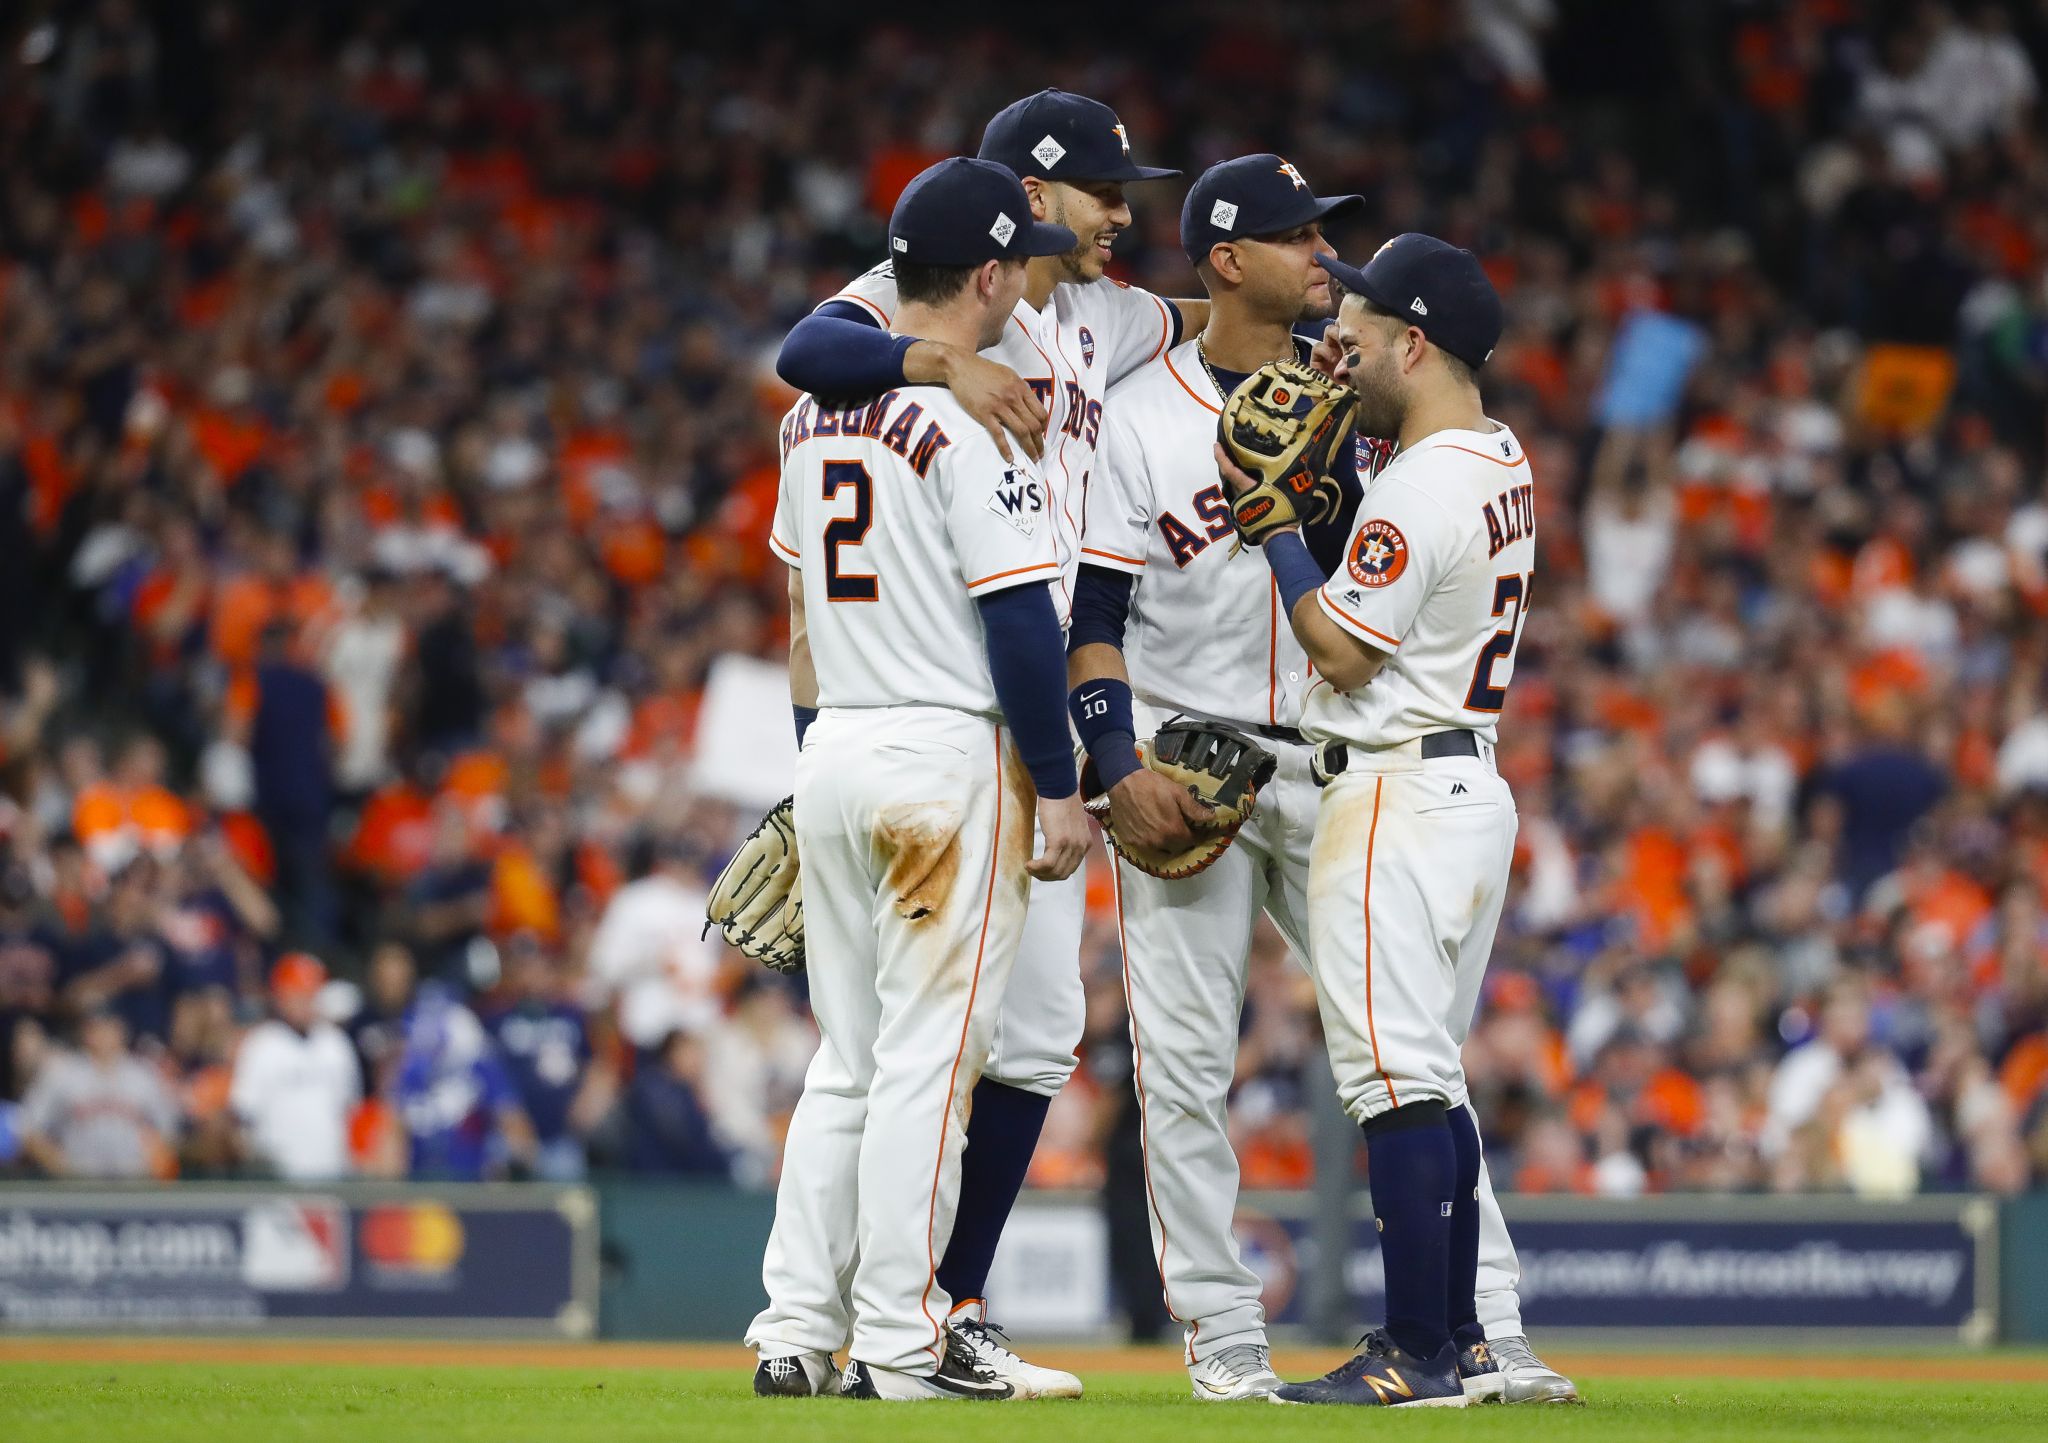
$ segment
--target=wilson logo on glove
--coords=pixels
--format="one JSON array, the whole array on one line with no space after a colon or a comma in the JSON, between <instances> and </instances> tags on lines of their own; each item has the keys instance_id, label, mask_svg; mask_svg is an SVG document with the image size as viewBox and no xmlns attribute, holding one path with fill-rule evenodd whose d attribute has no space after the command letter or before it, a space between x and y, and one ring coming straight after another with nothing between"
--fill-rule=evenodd
<instances>
[{"instance_id":1,"label":"wilson logo on glove","mask_svg":"<svg viewBox=\"0 0 2048 1443\"><path fill-rule=\"evenodd\" d=\"M1262 366L1234 390L1218 418L1218 440L1231 460L1258 483L1232 499L1232 510L1241 542L1256 545L1279 528L1326 519L1341 505L1342 488L1329 474L1340 446L1351 436L1358 402L1357 393L1297 361L1281 361Z\"/></svg>"}]
</instances>

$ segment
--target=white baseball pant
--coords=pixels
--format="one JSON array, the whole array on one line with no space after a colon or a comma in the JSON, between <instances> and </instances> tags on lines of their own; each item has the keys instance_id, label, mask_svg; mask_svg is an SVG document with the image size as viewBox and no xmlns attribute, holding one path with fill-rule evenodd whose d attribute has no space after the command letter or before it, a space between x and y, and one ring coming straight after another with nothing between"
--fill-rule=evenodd
<instances>
[{"instance_id":1,"label":"white baseball pant","mask_svg":"<svg viewBox=\"0 0 2048 1443\"><path fill-rule=\"evenodd\" d=\"M1519 817L1510 790L1487 758L1449 756L1425 762L1414 742L1382 751L1350 748L1347 768L1324 789L1310 871L1309 899L1312 957L1325 1033L1341 1099L1348 1113L1360 1123L1399 1106L1432 1098L1455 1108L1467 1100L1461 1057L1504 903Z\"/></svg>"},{"instance_id":2,"label":"white baseball pant","mask_svg":"<svg viewBox=\"0 0 2048 1443\"><path fill-rule=\"evenodd\" d=\"M1309 747L1269 740L1279 765L1274 780L1260 793L1257 811L1222 858L1196 877L1169 883L1117 862L1115 875L1142 1136L1152 1240L1167 1309L1184 1327L1186 1360L1196 1363L1238 1343L1266 1341L1259 1278L1243 1263L1232 1231L1240 1173L1227 1133L1227 1098L1232 1081L1253 924L1262 907L1300 961L1308 955L1310 867L1323 796L1309 776ZM1488 1174L1481 1168L1478 1315L1490 1338L1520 1334L1519 1263ZM1139 721L1148 734L1166 715L1140 706Z\"/></svg>"},{"instance_id":3,"label":"white baseball pant","mask_svg":"<svg viewBox=\"0 0 2048 1443\"><path fill-rule=\"evenodd\" d=\"M822 1037L788 1133L776 1217L762 1267L769 1304L753 1321L746 1340L766 1353L842 1349L873 1366L927 1374L938 1365L950 1301L934 1275L953 1228L968 1100L990 1045L1025 917L1034 792L1001 727L983 718L940 707L825 710L811 726L796 765L795 822L802 857L811 1001Z\"/></svg>"}]
</instances>

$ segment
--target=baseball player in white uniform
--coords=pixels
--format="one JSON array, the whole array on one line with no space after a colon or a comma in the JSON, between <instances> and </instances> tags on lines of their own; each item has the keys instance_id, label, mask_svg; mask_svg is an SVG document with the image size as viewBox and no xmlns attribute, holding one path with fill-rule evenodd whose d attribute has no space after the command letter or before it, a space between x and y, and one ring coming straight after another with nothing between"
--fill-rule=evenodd
<instances>
[{"instance_id":1,"label":"baseball player in white uniform","mask_svg":"<svg viewBox=\"0 0 2048 1443\"><path fill-rule=\"evenodd\" d=\"M1462 1406L1492 1372L1476 1310L1483 1162L1459 1060L1504 902L1516 830L1514 798L1493 767L1493 748L1534 567L1533 494L1527 461L1513 433L1484 415L1473 374L1490 356L1503 324L1500 302L1474 256L1430 237L1409 233L1386 243L1363 270L1319 258L1346 292L1338 318L1336 378L1360 392L1359 429L1399 440L1401 450L1364 492L1342 564L1327 576L1291 528L1266 537L1262 548L1293 632L1316 669L1301 718L1323 788L1309 863L1307 910L1311 964L1340 1098L1367 1137L1371 1188L1387 1279L1387 1318L1358 1355L1318 1382L1284 1385L1271 1395L1279 1402ZM1218 446L1214 455L1233 497L1252 485ZM1552 1373L1538 1396L1576 1402L1570 1382Z\"/></svg>"},{"instance_id":2,"label":"baseball player in white uniform","mask_svg":"<svg viewBox=\"0 0 2048 1443\"><path fill-rule=\"evenodd\" d=\"M1179 174L1133 164L1127 134L1111 108L1084 97L1048 89L999 111L986 128L979 154L1023 178L1037 218L1068 226L1081 238L1072 251L1031 262L1024 294L998 339L978 354L886 332L899 315L896 256L855 279L791 332L777 365L790 384L821 394L866 395L920 377L948 382L957 401L980 414L1007 455L1003 417L1021 447L1040 457L1050 537L1059 568L1054 597L1063 625L1069 618L1081 551L1081 517L1104 422L1103 398L1111 385L1166 351L1186 326L1199 327L1209 315L1207 301L1169 301L1104 277L1112 242L1131 220L1123 185ZM1079 1378L1020 1360L987 1325L984 1293L997 1242L1022 1184L1049 1104L1072 1073L1086 1019L1078 959L1085 912L1085 878L1034 884L1016 970L975 1095L956 1232L939 1274L957 1302L954 1325L979 1358L1031 1397L1080 1396ZM1000 404L1005 380L1026 399L1006 411Z\"/></svg>"},{"instance_id":3,"label":"baseball player in white uniform","mask_svg":"<svg viewBox=\"0 0 2048 1443\"><path fill-rule=\"evenodd\" d=\"M1358 197L1319 198L1292 164L1266 153L1212 166L1190 190L1182 217L1182 242L1213 297L1207 329L1116 387L1089 503L1070 654L1071 708L1104 783L1121 837L1165 847L1194 812L1186 791L1133 764L1131 744L1177 713L1225 721L1261 738L1280 765L1231 849L1198 877L1166 882L1121 863L1115 869L1153 1242L1168 1310L1183 1323L1193 1394L1214 1402L1260 1396L1274 1390L1258 1279L1240 1258L1231 1231L1239 1173L1227 1132L1227 1110L1253 924L1263 908L1300 959L1309 958L1308 871L1321 794L1310 777L1310 750L1297 724L1314 672L1281 611L1278 585L1257 551L1239 548L1212 454L1217 417L1228 394L1258 365L1307 351L1294 326L1332 311L1321 222L1359 206ZM1479 1320L1492 1338L1521 1344L1516 1258L1491 1187L1482 1174ZM1504 1377L1472 1368L1475 1390L1499 1391ZM1347 530L1326 538L1339 555Z\"/></svg>"},{"instance_id":4,"label":"baseball player in white uniform","mask_svg":"<svg viewBox=\"0 0 2048 1443\"><path fill-rule=\"evenodd\" d=\"M952 1301L936 1272L953 1226L970 1092L993 1039L1033 880L1071 876L1089 844L1063 711L1064 638L1053 594L1061 579L1046 487L1032 464L1005 461L984 431L945 389L907 386L843 408L805 396L783 420L781 492L769 544L792 569L792 688L801 738L793 815L803 867L811 1000L822 1038L790 1128L763 1280L770 1300L747 1333L760 1355L756 1393L812 1395L834 1386L834 1353L850 1346L841 1395L896 1400L1020 1396L1016 1387L979 1363L946 1324ZM985 347L1010 320L1029 258L1070 251L1073 232L1033 221L1021 183L1000 165L958 157L928 169L902 195L889 226L904 296L894 322L900 334ZM1043 851L1032 858L1034 804Z\"/></svg>"}]
</instances>

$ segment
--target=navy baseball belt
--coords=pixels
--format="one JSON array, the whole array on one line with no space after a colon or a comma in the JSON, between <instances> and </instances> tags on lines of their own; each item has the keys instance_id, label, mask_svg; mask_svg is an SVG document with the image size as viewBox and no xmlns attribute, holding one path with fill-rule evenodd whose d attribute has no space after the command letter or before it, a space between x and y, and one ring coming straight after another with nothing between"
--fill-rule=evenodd
<instances>
[{"instance_id":1,"label":"navy baseball belt","mask_svg":"<svg viewBox=\"0 0 2048 1443\"><path fill-rule=\"evenodd\" d=\"M1473 731L1457 729L1428 734L1420 738L1418 744L1419 756L1425 761L1451 757L1468 757L1476 759L1482 755L1479 740ZM1330 741L1319 745L1312 762L1312 775L1318 787L1324 786L1347 769L1350 759L1350 747L1342 741Z\"/></svg>"}]
</instances>

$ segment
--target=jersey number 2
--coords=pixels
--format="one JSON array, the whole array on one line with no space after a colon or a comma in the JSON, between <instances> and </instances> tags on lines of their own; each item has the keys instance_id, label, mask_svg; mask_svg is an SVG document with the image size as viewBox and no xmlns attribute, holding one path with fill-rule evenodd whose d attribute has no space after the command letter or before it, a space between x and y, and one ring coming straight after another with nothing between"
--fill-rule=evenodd
<instances>
[{"instance_id":1,"label":"jersey number 2","mask_svg":"<svg viewBox=\"0 0 2048 1443\"><path fill-rule=\"evenodd\" d=\"M1502 628L1490 637L1480 651L1464 705L1469 710L1498 714L1503 708L1506 698L1506 684L1495 685L1493 679L1496 664L1504 660L1511 661L1517 644L1521 622L1526 616L1527 600L1532 577L1511 574L1497 577L1491 613L1495 617L1503 617L1512 604L1516 613Z\"/></svg>"},{"instance_id":2,"label":"jersey number 2","mask_svg":"<svg viewBox=\"0 0 2048 1443\"><path fill-rule=\"evenodd\" d=\"M843 487L853 492L853 514L835 518L826 525L822 534L825 550L825 589L828 600L871 602L878 598L878 579L872 574L841 572L840 546L858 546L870 531L873 519L872 479L865 465L857 461L826 461L823 466L822 498L831 502Z\"/></svg>"}]
</instances>

